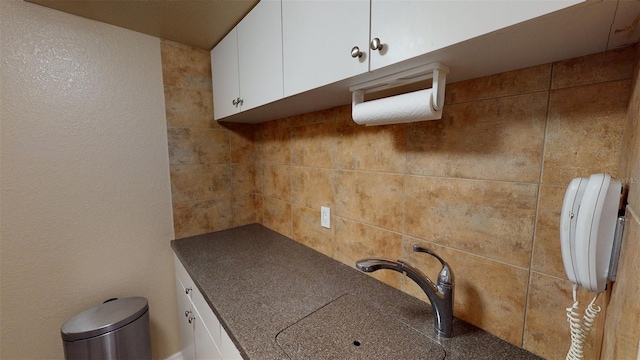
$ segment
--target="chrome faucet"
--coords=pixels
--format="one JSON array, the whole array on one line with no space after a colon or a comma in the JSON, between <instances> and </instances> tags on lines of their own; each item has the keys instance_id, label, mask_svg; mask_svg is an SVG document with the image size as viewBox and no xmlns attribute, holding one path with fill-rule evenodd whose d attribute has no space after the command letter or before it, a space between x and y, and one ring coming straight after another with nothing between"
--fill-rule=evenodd
<instances>
[{"instance_id":1,"label":"chrome faucet","mask_svg":"<svg viewBox=\"0 0 640 360\"><path fill-rule=\"evenodd\" d=\"M443 337L448 338L452 336L453 310L454 288L454 276L448 264L440 257L429 249L414 245L412 251L426 253L438 259L442 265L438 278L437 285L432 282L426 275L419 270L400 260L395 261L381 258L369 258L360 260L356 262L356 267L363 272L374 272L381 269L386 269L393 270L405 274L420 286L427 296L431 303L434 314L434 326L436 334Z\"/></svg>"}]
</instances>

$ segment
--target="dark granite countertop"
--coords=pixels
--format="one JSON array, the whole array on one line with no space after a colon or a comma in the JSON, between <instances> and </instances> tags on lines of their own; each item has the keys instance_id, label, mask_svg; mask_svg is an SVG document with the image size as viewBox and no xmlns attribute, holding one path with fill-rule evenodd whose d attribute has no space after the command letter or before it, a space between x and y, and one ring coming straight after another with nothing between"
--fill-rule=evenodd
<instances>
[{"instance_id":1,"label":"dark granite countertop","mask_svg":"<svg viewBox=\"0 0 640 360\"><path fill-rule=\"evenodd\" d=\"M437 340L433 327L433 315L429 305L352 268L298 243L259 224L251 225L172 241L171 246L242 355L245 359L334 358L382 358L387 356L375 352L382 348L388 350L400 346L408 352L394 353L394 358L441 358L443 352L447 359L539 359L534 354L506 342L482 330L459 319L454 319L453 338ZM401 345L412 337L423 339L424 344L416 344L428 349L432 340L440 344L444 352L427 350L424 357L411 353L411 346ZM351 339L350 326L386 327L363 335L367 340ZM336 339L317 334L321 330L335 337L344 334L348 352L337 353ZM331 349L321 348L332 343Z\"/></svg>"}]
</instances>

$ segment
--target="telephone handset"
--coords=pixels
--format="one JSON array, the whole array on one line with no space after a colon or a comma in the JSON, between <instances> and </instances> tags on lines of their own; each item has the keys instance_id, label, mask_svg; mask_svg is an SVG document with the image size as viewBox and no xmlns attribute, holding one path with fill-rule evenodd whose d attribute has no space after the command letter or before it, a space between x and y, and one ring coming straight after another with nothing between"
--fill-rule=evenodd
<instances>
[{"instance_id":1,"label":"telephone handset","mask_svg":"<svg viewBox=\"0 0 640 360\"><path fill-rule=\"evenodd\" d=\"M575 237L577 217L587 183L587 178L575 178L570 183L565 193L560 221L560 232L562 257L566 273L570 281L575 284L578 284L577 269L577 263L575 247Z\"/></svg>"},{"instance_id":2,"label":"telephone handset","mask_svg":"<svg viewBox=\"0 0 640 360\"><path fill-rule=\"evenodd\" d=\"M570 281L583 287L589 291L599 293L605 291L614 237L615 228L621 191L621 182L613 179L607 174L595 174L587 178L576 178L572 180L565 194L560 221L560 232L562 257L566 273Z\"/></svg>"},{"instance_id":3,"label":"telephone handset","mask_svg":"<svg viewBox=\"0 0 640 360\"><path fill-rule=\"evenodd\" d=\"M573 306L566 309L571 332L571 345L566 356L566 360L583 359L583 345L601 309L596 303L597 294L585 310L584 315L581 320L578 313L577 289L581 286L592 292L600 293L605 291L609 271L621 191L621 182L613 179L607 174L594 174L587 178L576 178L571 181L565 193L560 220L560 235L563 264L568 278L573 284Z\"/></svg>"}]
</instances>

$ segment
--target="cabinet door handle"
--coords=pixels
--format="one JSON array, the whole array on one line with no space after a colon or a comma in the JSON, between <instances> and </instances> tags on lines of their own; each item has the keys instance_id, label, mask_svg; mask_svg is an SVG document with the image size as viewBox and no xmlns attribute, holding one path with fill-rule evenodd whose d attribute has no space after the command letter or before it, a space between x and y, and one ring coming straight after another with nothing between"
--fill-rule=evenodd
<instances>
[{"instance_id":1,"label":"cabinet door handle","mask_svg":"<svg viewBox=\"0 0 640 360\"><path fill-rule=\"evenodd\" d=\"M191 316L188 318L188 322L191 324L193 321L194 319L195 321L195 316Z\"/></svg>"},{"instance_id":2,"label":"cabinet door handle","mask_svg":"<svg viewBox=\"0 0 640 360\"><path fill-rule=\"evenodd\" d=\"M185 293L188 294L192 291L192 288L190 287L185 289Z\"/></svg>"},{"instance_id":3,"label":"cabinet door handle","mask_svg":"<svg viewBox=\"0 0 640 360\"><path fill-rule=\"evenodd\" d=\"M232 100L232 103L235 107L242 106L243 103L243 99L242 99L238 97L237 99Z\"/></svg>"},{"instance_id":4,"label":"cabinet door handle","mask_svg":"<svg viewBox=\"0 0 640 360\"><path fill-rule=\"evenodd\" d=\"M360 51L358 46L354 46L351 51L351 57L354 58L358 58L362 57L363 53Z\"/></svg>"},{"instance_id":5,"label":"cabinet door handle","mask_svg":"<svg viewBox=\"0 0 640 360\"><path fill-rule=\"evenodd\" d=\"M371 50L382 50L383 48L384 47L379 38L375 38L371 40L370 45Z\"/></svg>"},{"instance_id":6,"label":"cabinet door handle","mask_svg":"<svg viewBox=\"0 0 640 360\"><path fill-rule=\"evenodd\" d=\"M185 313L185 317L186 317L188 318L192 311L190 310L186 310Z\"/></svg>"}]
</instances>

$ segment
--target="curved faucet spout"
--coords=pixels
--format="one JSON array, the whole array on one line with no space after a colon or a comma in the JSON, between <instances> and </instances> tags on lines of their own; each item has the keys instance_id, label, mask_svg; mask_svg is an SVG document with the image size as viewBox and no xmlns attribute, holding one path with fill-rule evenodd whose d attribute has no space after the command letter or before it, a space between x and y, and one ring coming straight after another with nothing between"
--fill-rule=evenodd
<instances>
[{"instance_id":1,"label":"curved faucet spout","mask_svg":"<svg viewBox=\"0 0 640 360\"><path fill-rule=\"evenodd\" d=\"M442 262L443 266L438 278L438 285L434 284L424 273L412 266L400 260L396 261L382 258L369 258L360 260L356 262L356 267L363 272L374 272L383 269L393 270L404 274L418 284L430 300L434 314L434 325L436 334L443 337L451 337L453 318L453 299L454 291L453 274L448 264L436 255L429 251L428 253L434 255ZM427 252L422 248L414 248L415 252Z\"/></svg>"}]
</instances>

